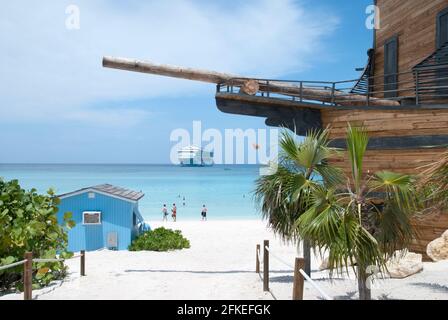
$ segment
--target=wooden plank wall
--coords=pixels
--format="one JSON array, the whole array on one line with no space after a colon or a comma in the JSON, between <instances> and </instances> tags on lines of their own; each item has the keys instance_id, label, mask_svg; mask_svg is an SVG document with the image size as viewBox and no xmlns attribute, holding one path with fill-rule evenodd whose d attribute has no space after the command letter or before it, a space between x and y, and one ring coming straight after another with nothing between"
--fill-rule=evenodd
<instances>
[{"instance_id":1,"label":"wooden plank wall","mask_svg":"<svg viewBox=\"0 0 448 320\"><path fill-rule=\"evenodd\" d=\"M349 121L352 125L365 126L369 133L369 137L413 136L432 135L448 135L448 109L444 110L425 110L392 110L388 111L376 110L361 110L349 111L336 110L322 111L322 122L324 127L331 124L331 130L330 137L333 139L345 138L347 124Z\"/></svg>"},{"instance_id":2,"label":"wooden plank wall","mask_svg":"<svg viewBox=\"0 0 448 320\"><path fill-rule=\"evenodd\" d=\"M430 164L437 160L439 160L441 155L447 150L445 149L431 149L427 150L417 149L413 149L409 150L377 150L367 151L365 155L364 166L363 171L372 173L385 170L395 172L412 175L419 171L419 168ZM330 163L342 169L347 173L350 173L350 167L347 156L344 154L342 157L331 159Z\"/></svg>"},{"instance_id":3,"label":"wooden plank wall","mask_svg":"<svg viewBox=\"0 0 448 320\"><path fill-rule=\"evenodd\" d=\"M348 124L359 126L364 126L368 132L369 138L418 136L439 135L448 135L448 110L429 110L421 109L419 110L392 110L388 111L374 110L357 110L353 111L345 110L330 110L322 111L322 123L324 127L330 126L330 139L344 139L346 136L346 129ZM440 159L446 148L430 148L369 150L366 154L364 170L372 172L383 170L387 170L409 174L416 174L421 171L421 167L432 163ZM342 168L348 172L349 166L346 160L346 155L332 160L332 163ZM394 146L396 148L400 146Z\"/></svg>"},{"instance_id":4,"label":"wooden plank wall","mask_svg":"<svg viewBox=\"0 0 448 320\"><path fill-rule=\"evenodd\" d=\"M375 65L374 69L375 77L375 91L382 91L384 82L381 76L384 76L384 45L387 40L394 36L398 36L399 40L398 50L399 62L399 73L411 71L413 67L430 55L436 50L436 19L439 12L448 7L448 0L377 0L377 5L380 10L380 29L376 31ZM400 85L399 89L412 88L413 74L399 75L398 83L407 82ZM409 95L413 95L412 90L399 92L399 96Z\"/></svg>"},{"instance_id":5,"label":"wooden plank wall","mask_svg":"<svg viewBox=\"0 0 448 320\"><path fill-rule=\"evenodd\" d=\"M436 50L436 20L438 13L448 7L448 0L376 0L380 10L380 28L376 33L375 64L374 69L375 77L375 91L383 91L384 61L384 43L393 36L398 36L399 41L398 50L399 73L411 71L413 67L430 55ZM404 113L391 111L378 114L367 112L360 112L332 114L326 114L324 123L334 121L332 135L334 137L342 137L344 126L348 120L367 126L371 136L399 136L448 134L448 111L411 111ZM367 156L366 169L375 170L381 168L407 173L415 173L420 165L430 163L437 159L446 149L416 150L391 151L393 150L369 151ZM435 215L415 222L420 235L410 249L417 252L425 253L427 244L442 234L448 227L448 214L435 214ZM401 84L398 89L412 88L414 76L410 73L405 75L400 75L398 80ZM408 91L400 91L399 95L413 95L412 89Z\"/></svg>"},{"instance_id":6,"label":"wooden plank wall","mask_svg":"<svg viewBox=\"0 0 448 320\"><path fill-rule=\"evenodd\" d=\"M415 226L418 233L418 239L415 239L409 249L414 252L419 252L424 254L425 260L429 261L430 259L426 254L426 248L428 243L441 236L448 228L448 213L435 213L431 215L424 218L417 218L413 220L413 225Z\"/></svg>"},{"instance_id":7,"label":"wooden plank wall","mask_svg":"<svg viewBox=\"0 0 448 320\"><path fill-rule=\"evenodd\" d=\"M448 110L422 110L392 110L388 111L370 110L343 111L345 110L322 111L322 120L324 128L330 124L330 138L335 139L345 139L347 123L366 127L370 137L386 137L430 135L448 135ZM382 170L386 170L408 174L418 174L423 166L428 165L440 159L447 148L422 148L418 149L371 150L367 151L364 164L364 171L373 173ZM419 233L419 238L414 241L410 250L424 254L428 243L441 235L448 227L448 214L436 214L425 218L413 221ZM340 157L332 159L330 163L343 169L349 175L350 169L346 153Z\"/></svg>"}]
</instances>

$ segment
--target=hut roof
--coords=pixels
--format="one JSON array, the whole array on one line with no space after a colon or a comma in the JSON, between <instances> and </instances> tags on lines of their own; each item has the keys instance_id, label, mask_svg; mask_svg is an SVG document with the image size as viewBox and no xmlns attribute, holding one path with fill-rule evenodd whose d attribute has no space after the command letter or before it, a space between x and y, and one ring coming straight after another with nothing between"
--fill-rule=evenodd
<instances>
[{"instance_id":1,"label":"hut roof","mask_svg":"<svg viewBox=\"0 0 448 320\"><path fill-rule=\"evenodd\" d=\"M139 192L111 185L112 184L103 184L80 189L75 191L59 195L57 196L61 199L87 192L97 192L130 201L135 202L142 198L144 195L144 193L140 191Z\"/></svg>"}]
</instances>

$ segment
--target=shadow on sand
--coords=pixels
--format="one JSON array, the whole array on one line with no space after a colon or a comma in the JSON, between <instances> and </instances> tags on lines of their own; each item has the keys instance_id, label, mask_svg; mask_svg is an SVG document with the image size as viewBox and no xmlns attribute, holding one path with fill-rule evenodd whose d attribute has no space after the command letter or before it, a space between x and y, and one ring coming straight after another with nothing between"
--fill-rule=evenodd
<instances>
[{"instance_id":1,"label":"shadow on sand","mask_svg":"<svg viewBox=\"0 0 448 320\"><path fill-rule=\"evenodd\" d=\"M152 273L182 273L203 274L226 274L247 273L251 273L255 274L255 271L243 270L211 271L189 270L168 270L150 269L136 270L131 269L127 270L124 270L124 272L131 273L143 273L147 272ZM268 272L273 273L291 273L291 271L289 270L279 270L275 271L271 270Z\"/></svg>"}]
</instances>

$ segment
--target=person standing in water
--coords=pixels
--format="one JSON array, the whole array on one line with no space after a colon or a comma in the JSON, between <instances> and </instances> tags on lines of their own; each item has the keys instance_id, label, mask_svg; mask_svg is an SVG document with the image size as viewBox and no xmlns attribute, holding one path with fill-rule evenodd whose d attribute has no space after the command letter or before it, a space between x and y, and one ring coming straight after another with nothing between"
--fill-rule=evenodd
<instances>
[{"instance_id":1,"label":"person standing in water","mask_svg":"<svg viewBox=\"0 0 448 320\"><path fill-rule=\"evenodd\" d=\"M163 217L163 221L166 221L167 223L168 219L167 221L168 211L166 207L166 204L164 204L162 209Z\"/></svg>"},{"instance_id":2,"label":"person standing in water","mask_svg":"<svg viewBox=\"0 0 448 320\"><path fill-rule=\"evenodd\" d=\"M175 203L173 203L173 206L171 210L172 214L173 222L176 222L177 218L177 208Z\"/></svg>"},{"instance_id":3,"label":"person standing in water","mask_svg":"<svg viewBox=\"0 0 448 320\"><path fill-rule=\"evenodd\" d=\"M207 216L207 209L204 203L201 213L202 219L202 221L206 221L207 219L206 214Z\"/></svg>"}]
</instances>

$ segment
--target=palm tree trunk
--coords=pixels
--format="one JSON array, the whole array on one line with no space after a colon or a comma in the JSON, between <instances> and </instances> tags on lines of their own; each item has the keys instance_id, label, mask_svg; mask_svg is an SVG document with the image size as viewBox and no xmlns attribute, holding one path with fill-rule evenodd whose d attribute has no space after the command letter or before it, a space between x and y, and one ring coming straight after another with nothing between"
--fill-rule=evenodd
<instances>
[{"instance_id":1,"label":"palm tree trunk","mask_svg":"<svg viewBox=\"0 0 448 320\"><path fill-rule=\"evenodd\" d=\"M363 268L358 267L358 286L359 296L359 300L371 300L371 290L367 285L367 281L368 281L366 273L361 269Z\"/></svg>"},{"instance_id":2,"label":"palm tree trunk","mask_svg":"<svg viewBox=\"0 0 448 320\"><path fill-rule=\"evenodd\" d=\"M309 241L307 240L303 240L303 254L305 262L305 270L304 268L305 273L309 276L311 276L311 246Z\"/></svg>"}]
</instances>

